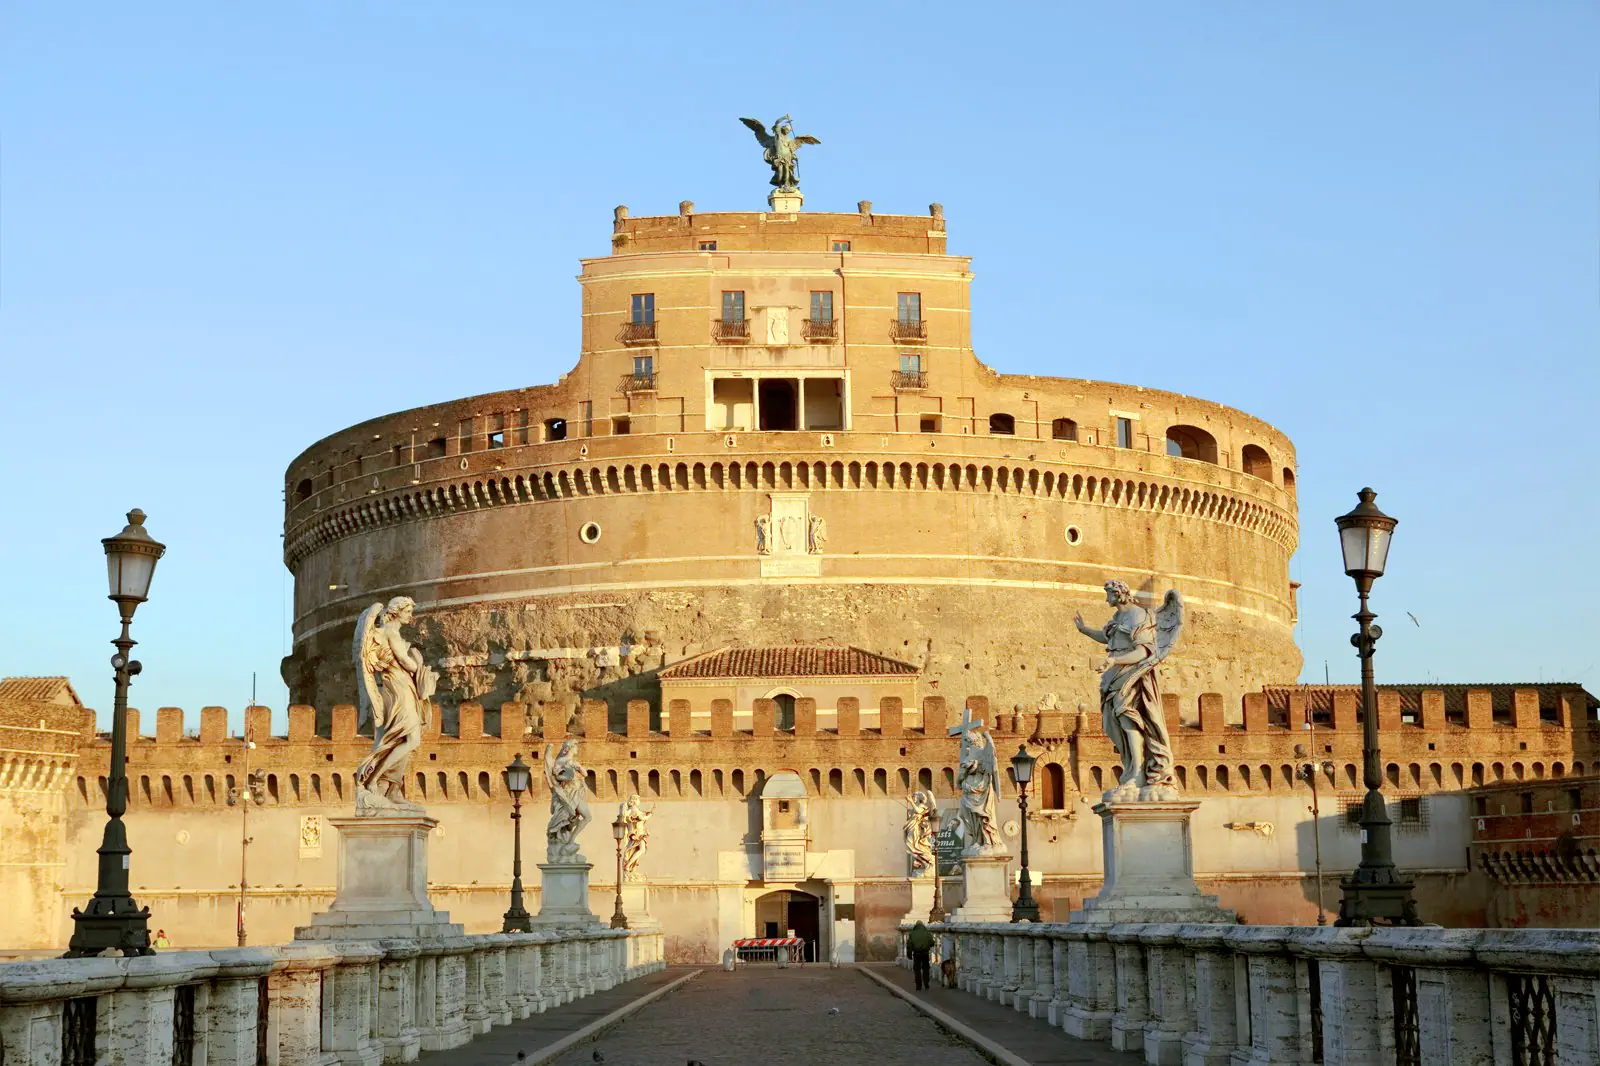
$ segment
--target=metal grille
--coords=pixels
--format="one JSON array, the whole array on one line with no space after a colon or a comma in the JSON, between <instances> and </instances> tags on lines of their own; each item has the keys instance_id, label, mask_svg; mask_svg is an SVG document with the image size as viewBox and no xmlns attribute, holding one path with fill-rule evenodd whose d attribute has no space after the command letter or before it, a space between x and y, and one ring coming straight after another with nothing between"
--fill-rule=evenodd
<instances>
[{"instance_id":1,"label":"metal grille","mask_svg":"<svg viewBox=\"0 0 1600 1066\"><path fill-rule=\"evenodd\" d=\"M836 340L837 334L837 326L835 320L831 319L805 319L802 324L802 335L805 340L815 342Z\"/></svg>"},{"instance_id":2,"label":"metal grille","mask_svg":"<svg viewBox=\"0 0 1600 1066\"><path fill-rule=\"evenodd\" d=\"M268 979L262 978L258 980L257 999L256 1040L256 1066L268 1066L268 1030L270 999Z\"/></svg>"},{"instance_id":3,"label":"metal grille","mask_svg":"<svg viewBox=\"0 0 1600 1066\"><path fill-rule=\"evenodd\" d=\"M62 1050L62 1066L94 1066L96 1059L97 997L83 997L66 1000L63 1005Z\"/></svg>"},{"instance_id":4,"label":"metal grille","mask_svg":"<svg viewBox=\"0 0 1600 1066\"><path fill-rule=\"evenodd\" d=\"M194 1058L196 986L186 985L175 989L173 1009L173 1047L171 1061L174 1066L192 1066Z\"/></svg>"},{"instance_id":5,"label":"metal grille","mask_svg":"<svg viewBox=\"0 0 1600 1066\"><path fill-rule=\"evenodd\" d=\"M1419 1034L1417 1011L1417 991L1415 971L1412 967L1395 966L1390 968L1393 998L1394 1032L1396 1055L1396 1066L1421 1066Z\"/></svg>"},{"instance_id":6,"label":"metal grille","mask_svg":"<svg viewBox=\"0 0 1600 1066\"><path fill-rule=\"evenodd\" d=\"M891 322L891 334L894 340L902 342L920 342L926 340L926 322L921 320L896 319Z\"/></svg>"},{"instance_id":7,"label":"metal grille","mask_svg":"<svg viewBox=\"0 0 1600 1066\"><path fill-rule=\"evenodd\" d=\"M1507 974L1507 984L1512 1040L1512 1060L1515 1066L1556 1066L1556 1009L1549 977L1544 974Z\"/></svg>"},{"instance_id":8,"label":"metal grille","mask_svg":"<svg viewBox=\"0 0 1600 1066\"><path fill-rule=\"evenodd\" d=\"M921 390L927 388L927 377L926 372L909 371L893 371L891 379L892 388L899 390Z\"/></svg>"},{"instance_id":9,"label":"metal grille","mask_svg":"<svg viewBox=\"0 0 1600 1066\"><path fill-rule=\"evenodd\" d=\"M1323 1043L1323 1018L1321 996L1320 963L1318 959L1307 959L1310 1030L1310 1040L1311 1062L1315 1064L1324 1063Z\"/></svg>"}]
</instances>

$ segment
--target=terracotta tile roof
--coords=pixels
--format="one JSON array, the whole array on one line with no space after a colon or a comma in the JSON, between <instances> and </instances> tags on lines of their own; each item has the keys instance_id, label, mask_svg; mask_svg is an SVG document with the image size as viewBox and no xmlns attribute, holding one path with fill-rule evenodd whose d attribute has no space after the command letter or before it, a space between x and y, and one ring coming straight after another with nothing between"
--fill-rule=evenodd
<instances>
[{"instance_id":1,"label":"terracotta tile roof","mask_svg":"<svg viewBox=\"0 0 1600 1066\"><path fill-rule=\"evenodd\" d=\"M776 647L727 647L682 660L661 670L659 676L662 680L689 679L829 677L860 676L916 676L921 672L917 666L850 646L832 645L804 645Z\"/></svg>"},{"instance_id":2,"label":"terracotta tile roof","mask_svg":"<svg viewBox=\"0 0 1600 1066\"><path fill-rule=\"evenodd\" d=\"M59 703L66 702L78 706L83 706L66 677L10 677L0 679L0 701L23 701Z\"/></svg>"}]
</instances>

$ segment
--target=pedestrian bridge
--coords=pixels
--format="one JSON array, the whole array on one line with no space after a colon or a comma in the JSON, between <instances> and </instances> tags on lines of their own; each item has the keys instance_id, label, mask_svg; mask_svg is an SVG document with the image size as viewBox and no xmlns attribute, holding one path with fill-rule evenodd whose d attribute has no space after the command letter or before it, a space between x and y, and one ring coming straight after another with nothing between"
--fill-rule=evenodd
<instances>
[{"instance_id":1,"label":"pedestrian bridge","mask_svg":"<svg viewBox=\"0 0 1600 1066\"><path fill-rule=\"evenodd\" d=\"M959 987L914 991L910 971L887 963L839 967L777 963L726 968L665 967L661 933L619 930L339 942L165 953L141 958L53 959L0 965L0 1062L8 1066L323 1066L413 1061L439 1065L600 1062L628 1066L902 1063L923 1066L1133 1063L1264 1066L1292 1063L1589 1066L1600 1063L1600 931L1534 930L1357 929L1139 924L1100 926L1025 924L935 926Z\"/></svg>"}]
</instances>

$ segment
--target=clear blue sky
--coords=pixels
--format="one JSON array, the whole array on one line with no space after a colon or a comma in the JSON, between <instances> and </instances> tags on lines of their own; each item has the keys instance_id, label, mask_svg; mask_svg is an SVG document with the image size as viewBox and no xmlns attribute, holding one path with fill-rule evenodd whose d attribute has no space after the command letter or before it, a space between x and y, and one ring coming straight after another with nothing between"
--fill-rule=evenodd
<instances>
[{"instance_id":1,"label":"clear blue sky","mask_svg":"<svg viewBox=\"0 0 1600 1066\"><path fill-rule=\"evenodd\" d=\"M357 420L427 402L553 380L574 363L579 337L577 258L606 254L612 206L669 214L685 198L710 211L762 207L766 172L740 117L794 113L799 129L823 138L802 167L808 208L849 211L862 198L893 214L945 204L953 251L976 257L974 338L981 358L1003 371L1103 377L1195 394L1243 408L1283 428L1299 446L1302 546L1296 558L1307 680L1354 680L1351 585L1340 570L1333 521L1369 482L1402 525L1374 607L1383 616L1382 681L1579 679L1598 692L1595 409L1600 358L1596 4L1583 2L1207 3L899 4L716 5L471 3L7 4L0 16L0 416L5 426L1 674L68 674L90 705L108 709L114 616L98 545L136 504L170 548L135 624L147 670L134 687L137 707L243 705L255 670L263 701L282 710L289 577L280 560L282 470L303 446Z\"/></svg>"}]
</instances>

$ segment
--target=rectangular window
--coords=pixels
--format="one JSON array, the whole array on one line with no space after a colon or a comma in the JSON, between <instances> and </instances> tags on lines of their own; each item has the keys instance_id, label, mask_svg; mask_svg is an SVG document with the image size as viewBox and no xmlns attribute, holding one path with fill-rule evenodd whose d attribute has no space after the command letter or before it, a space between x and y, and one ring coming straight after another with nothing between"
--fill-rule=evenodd
<instances>
[{"instance_id":1,"label":"rectangular window","mask_svg":"<svg viewBox=\"0 0 1600 1066\"><path fill-rule=\"evenodd\" d=\"M464 453L473 450L473 421L469 419L459 421L458 433L460 444L460 451Z\"/></svg>"},{"instance_id":2,"label":"rectangular window","mask_svg":"<svg viewBox=\"0 0 1600 1066\"><path fill-rule=\"evenodd\" d=\"M653 376L654 372L653 361L653 356L636 356L633 361L634 365L633 376L637 378L647 378Z\"/></svg>"},{"instance_id":3,"label":"rectangular window","mask_svg":"<svg viewBox=\"0 0 1600 1066\"><path fill-rule=\"evenodd\" d=\"M900 362L900 371L905 374L920 374L922 370L921 358L920 354L901 354L899 358Z\"/></svg>"},{"instance_id":4,"label":"rectangular window","mask_svg":"<svg viewBox=\"0 0 1600 1066\"><path fill-rule=\"evenodd\" d=\"M834 252L847 252L851 251L851 242L847 240L837 240L832 242L831 249Z\"/></svg>"},{"instance_id":5,"label":"rectangular window","mask_svg":"<svg viewBox=\"0 0 1600 1066\"><path fill-rule=\"evenodd\" d=\"M613 435L629 435L631 432L631 418L622 416L612 418L612 431Z\"/></svg>"},{"instance_id":6,"label":"rectangular window","mask_svg":"<svg viewBox=\"0 0 1600 1066\"><path fill-rule=\"evenodd\" d=\"M834 294L830 291L811 291L810 296L810 319L814 322L832 322L834 317L833 302Z\"/></svg>"},{"instance_id":7,"label":"rectangular window","mask_svg":"<svg viewBox=\"0 0 1600 1066\"><path fill-rule=\"evenodd\" d=\"M701 241L698 245L698 250L704 252L717 251L717 241Z\"/></svg>"},{"instance_id":8,"label":"rectangular window","mask_svg":"<svg viewBox=\"0 0 1600 1066\"><path fill-rule=\"evenodd\" d=\"M1570 810L1575 811L1581 810L1583 805L1582 800L1582 788L1572 788L1567 791L1568 804Z\"/></svg>"},{"instance_id":9,"label":"rectangular window","mask_svg":"<svg viewBox=\"0 0 1600 1066\"><path fill-rule=\"evenodd\" d=\"M742 323L745 319L745 293L741 291L723 291L722 298L721 321L725 323Z\"/></svg>"},{"instance_id":10,"label":"rectangular window","mask_svg":"<svg viewBox=\"0 0 1600 1066\"><path fill-rule=\"evenodd\" d=\"M1485 797L1479 796L1474 798L1474 812L1476 816L1481 817L1487 816L1488 812L1487 807L1487 801Z\"/></svg>"},{"instance_id":11,"label":"rectangular window","mask_svg":"<svg viewBox=\"0 0 1600 1066\"><path fill-rule=\"evenodd\" d=\"M650 293L632 294L631 322L635 325L646 325L655 323L654 293Z\"/></svg>"},{"instance_id":12,"label":"rectangular window","mask_svg":"<svg viewBox=\"0 0 1600 1066\"><path fill-rule=\"evenodd\" d=\"M404 444L398 444L393 447L393 465L400 466L404 465L408 462L407 455L408 447Z\"/></svg>"},{"instance_id":13,"label":"rectangular window","mask_svg":"<svg viewBox=\"0 0 1600 1066\"><path fill-rule=\"evenodd\" d=\"M1399 820L1402 825L1419 825L1423 822L1422 801L1420 797L1406 797L1399 800Z\"/></svg>"},{"instance_id":14,"label":"rectangular window","mask_svg":"<svg viewBox=\"0 0 1600 1066\"><path fill-rule=\"evenodd\" d=\"M583 430L584 436L593 436L593 402L586 400L581 402L581 408L583 423Z\"/></svg>"},{"instance_id":15,"label":"rectangular window","mask_svg":"<svg viewBox=\"0 0 1600 1066\"><path fill-rule=\"evenodd\" d=\"M428 458L438 458L446 456L446 440L442 437L432 439L428 442L427 453Z\"/></svg>"},{"instance_id":16,"label":"rectangular window","mask_svg":"<svg viewBox=\"0 0 1600 1066\"><path fill-rule=\"evenodd\" d=\"M504 448L504 431L491 431L487 437L487 446L489 450Z\"/></svg>"},{"instance_id":17,"label":"rectangular window","mask_svg":"<svg viewBox=\"0 0 1600 1066\"><path fill-rule=\"evenodd\" d=\"M513 418L514 426L514 440L517 445L526 445L529 441L529 415L527 409L516 411Z\"/></svg>"},{"instance_id":18,"label":"rectangular window","mask_svg":"<svg viewBox=\"0 0 1600 1066\"><path fill-rule=\"evenodd\" d=\"M904 323L921 323L922 317L920 293L898 293L898 321Z\"/></svg>"},{"instance_id":19,"label":"rectangular window","mask_svg":"<svg viewBox=\"0 0 1600 1066\"><path fill-rule=\"evenodd\" d=\"M1133 448L1133 427L1132 420L1118 417L1115 424L1117 448Z\"/></svg>"},{"instance_id":20,"label":"rectangular window","mask_svg":"<svg viewBox=\"0 0 1600 1066\"><path fill-rule=\"evenodd\" d=\"M924 415L920 417L920 432L925 433L936 433L940 432L940 418L936 415Z\"/></svg>"},{"instance_id":21,"label":"rectangular window","mask_svg":"<svg viewBox=\"0 0 1600 1066\"><path fill-rule=\"evenodd\" d=\"M1525 814L1529 814L1533 813L1534 807L1534 801L1533 794L1525 792L1519 795L1521 813Z\"/></svg>"}]
</instances>

